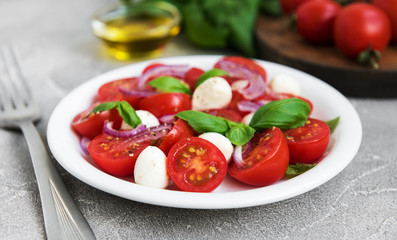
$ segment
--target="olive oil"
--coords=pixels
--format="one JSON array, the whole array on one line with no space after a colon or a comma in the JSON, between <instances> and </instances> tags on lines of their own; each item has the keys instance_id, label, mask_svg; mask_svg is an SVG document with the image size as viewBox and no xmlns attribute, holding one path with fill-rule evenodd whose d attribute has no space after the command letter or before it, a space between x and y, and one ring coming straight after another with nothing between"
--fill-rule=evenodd
<instances>
[{"instance_id":1,"label":"olive oil","mask_svg":"<svg viewBox=\"0 0 397 240\"><path fill-rule=\"evenodd\" d=\"M92 25L94 34L103 41L107 52L112 56L120 60L125 60L137 58L147 58L156 56L160 54L167 43L180 32L179 20L177 23L174 16L170 14L151 14L144 12L137 14L133 14L129 15L124 13L119 16L113 12L113 14L108 13L109 17L102 19L94 19Z\"/></svg>"}]
</instances>

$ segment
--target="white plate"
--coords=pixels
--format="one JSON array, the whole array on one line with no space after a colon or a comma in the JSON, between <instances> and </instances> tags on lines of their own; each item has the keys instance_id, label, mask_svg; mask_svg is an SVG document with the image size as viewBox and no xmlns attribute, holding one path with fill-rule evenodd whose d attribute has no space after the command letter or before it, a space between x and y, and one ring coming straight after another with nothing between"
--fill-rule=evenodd
<instances>
[{"instance_id":1,"label":"white plate","mask_svg":"<svg viewBox=\"0 0 397 240\"><path fill-rule=\"evenodd\" d=\"M322 81L310 75L288 67L269 62L257 60L268 72L268 80L277 73L284 73L294 76L299 82L302 89L302 96L311 100L315 106L312 116L323 120L329 120L338 116L342 117L336 130L332 135L326 155L317 166L303 174L292 179L278 182L270 186L257 188L248 186L235 181L229 177L212 193L194 193L172 190L156 189L138 185L127 180L114 177L103 172L82 157L78 138L71 130L70 125L74 116L89 106L99 87L106 82L129 76L138 76L151 61L148 61L130 65L105 73L86 82L69 93L57 106L50 117L47 132L49 146L56 160L71 174L82 181L98 189L127 199L150 204L182 208L209 209L236 208L253 206L271 203L287 199L309 191L328 181L340 172L351 162L358 150L361 142L362 132L361 124L358 114L350 103L341 93ZM159 59L154 61L170 64L188 64L207 70L211 69L214 63L223 56L184 56Z\"/></svg>"}]
</instances>

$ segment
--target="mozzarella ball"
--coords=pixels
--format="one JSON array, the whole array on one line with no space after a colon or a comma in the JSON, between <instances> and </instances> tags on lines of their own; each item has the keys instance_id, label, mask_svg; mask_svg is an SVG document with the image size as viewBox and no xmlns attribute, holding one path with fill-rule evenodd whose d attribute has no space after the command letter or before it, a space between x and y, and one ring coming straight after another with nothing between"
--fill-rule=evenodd
<instances>
[{"instance_id":1,"label":"mozzarella ball","mask_svg":"<svg viewBox=\"0 0 397 240\"><path fill-rule=\"evenodd\" d=\"M301 91L299 83L292 76L285 74L276 74L272 79L270 83L270 88L271 88L276 92L293 94L294 95L299 96Z\"/></svg>"},{"instance_id":2,"label":"mozzarella ball","mask_svg":"<svg viewBox=\"0 0 397 240\"><path fill-rule=\"evenodd\" d=\"M232 90L228 82L224 78L220 77L213 77L208 79L198 86L195 90L192 97L192 109L198 111L202 111L206 110L226 107L230 102L232 98Z\"/></svg>"},{"instance_id":3,"label":"mozzarella ball","mask_svg":"<svg viewBox=\"0 0 397 240\"><path fill-rule=\"evenodd\" d=\"M247 80L240 80L233 82L231 85L231 87L233 91L240 90L245 88L249 85L249 81Z\"/></svg>"},{"instance_id":4,"label":"mozzarella ball","mask_svg":"<svg viewBox=\"0 0 397 240\"><path fill-rule=\"evenodd\" d=\"M137 110L136 113L141 120L143 125L145 125L147 128L159 125L160 124L159 121L153 114L148 111L144 110ZM124 130L128 130L133 129L132 127L123 121L121 125L121 129Z\"/></svg>"},{"instance_id":5,"label":"mozzarella ball","mask_svg":"<svg viewBox=\"0 0 397 240\"><path fill-rule=\"evenodd\" d=\"M141 185L157 188L165 188L169 185L170 179L166 167L166 155L158 148L153 146L149 146L143 150L138 157L135 166L134 173L135 183Z\"/></svg>"},{"instance_id":6,"label":"mozzarella ball","mask_svg":"<svg viewBox=\"0 0 397 240\"><path fill-rule=\"evenodd\" d=\"M208 132L200 135L199 137L204 139L212 143L213 144L222 152L226 159L228 163L231 161L231 157L234 149L232 144L229 139L224 136L221 134L213 132Z\"/></svg>"},{"instance_id":7,"label":"mozzarella ball","mask_svg":"<svg viewBox=\"0 0 397 240\"><path fill-rule=\"evenodd\" d=\"M252 118L255 113L256 112L251 112L253 113L250 113L246 115L243 117L242 121L245 125L249 126L250 122Z\"/></svg>"}]
</instances>

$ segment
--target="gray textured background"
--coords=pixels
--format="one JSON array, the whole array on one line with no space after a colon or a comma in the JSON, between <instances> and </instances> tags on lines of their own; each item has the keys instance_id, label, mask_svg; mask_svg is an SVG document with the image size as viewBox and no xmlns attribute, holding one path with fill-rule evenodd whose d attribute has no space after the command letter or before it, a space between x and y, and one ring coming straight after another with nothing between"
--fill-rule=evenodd
<instances>
[{"instance_id":1,"label":"gray textured background","mask_svg":"<svg viewBox=\"0 0 397 240\"><path fill-rule=\"evenodd\" d=\"M349 98L359 113L363 126L363 140L359 152L351 164L337 176L323 185L303 195L284 201L272 204L241 209L223 210L194 210L178 209L154 206L131 201L116 197L86 185L57 166L68 189L91 226L98 239L397 239L397 130L397 99L383 100ZM18 47L35 96L39 101L43 116L42 120L37 126L44 140L48 117L58 101L71 90L88 79L107 71L126 64L109 59L101 55L99 43L90 32L90 16L96 8L111 1L101 0L71 0L67 1L53 0L0 0L0 43L12 44ZM0 129L0 239L45 239L39 195L26 143L21 134ZM167 49L163 56L216 53L194 49L180 35Z\"/></svg>"}]
</instances>

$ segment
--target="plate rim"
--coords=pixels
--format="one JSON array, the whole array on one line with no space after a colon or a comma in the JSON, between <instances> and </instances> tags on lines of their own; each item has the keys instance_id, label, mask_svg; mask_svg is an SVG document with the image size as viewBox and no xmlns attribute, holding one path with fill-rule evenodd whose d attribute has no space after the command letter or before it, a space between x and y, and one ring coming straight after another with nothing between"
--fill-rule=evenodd
<instances>
[{"instance_id":1,"label":"plate rim","mask_svg":"<svg viewBox=\"0 0 397 240\"><path fill-rule=\"evenodd\" d=\"M311 81L315 82L337 97L337 104L344 106L344 113L347 119L341 118L341 123L349 125L354 133L347 140L344 134L344 142L354 143L344 153L346 160L338 163L334 168L327 169L326 173L314 181L309 179L316 175L329 165L319 163L316 167L301 175L287 181L264 187L241 191L226 192L196 193L159 189L142 186L111 176L92 166L90 171L87 160L83 167L90 173L83 174L70 164L60 152L57 142L59 135L57 120L62 116L69 99L79 92L93 85L99 85L112 80L116 80L115 76L122 74L131 68L135 68L134 73L153 62L179 62L182 58L184 62L192 62L203 61L214 62L224 55L191 55L187 56L181 56L161 58L131 64L108 71L86 81L75 88L59 101L50 116L47 127L47 139L50 150L59 164L73 176L91 186L108 193L131 200L160 206L196 209L223 209L249 207L281 201L294 197L317 188L337 175L351 162L358 151L362 141L362 128L361 121L357 112L347 98L334 88L325 82L311 75L296 69L276 63L263 60L253 59L263 66L281 68L306 77ZM334 148L340 145L341 132L340 127L334 132L338 133ZM326 158L334 157L336 153L333 149ZM103 185L98 179L106 180L108 184ZM73 134L69 124L67 129L70 133L66 136ZM119 184L117 187L112 186L113 182ZM98 88L89 90L95 93ZM78 157L75 152L71 157ZM129 191L119 191L125 188ZM295 189L288 191L291 187ZM90 174L94 174L95 179ZM61 132L66 131L62 128ZM80 158L83 159L80 153Z\"/></svg>"}]
</instances>

